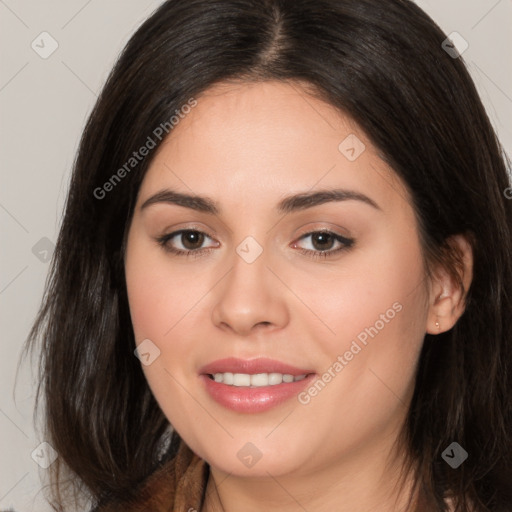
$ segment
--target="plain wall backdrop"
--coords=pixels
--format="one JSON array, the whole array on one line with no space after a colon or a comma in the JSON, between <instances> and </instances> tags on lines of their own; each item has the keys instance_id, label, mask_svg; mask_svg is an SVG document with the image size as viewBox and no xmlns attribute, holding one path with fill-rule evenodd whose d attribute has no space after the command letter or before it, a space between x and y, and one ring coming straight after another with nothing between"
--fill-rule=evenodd
<instances>
[{"instance_id":1,"label":"plain wall backdrop","mask_svg":"<svg viewBox=\"0 0 512 512\"><path fill-rule=\"evenodd\" d=\"M0 160L1 164L0 219L1 258L0 271L0 390L0 509L14 508L17 512L48 511L41 493L41 480L52 455L32 423L35 375L28 362L20 368L16 388L14 384L20 352L40 303L54 244L57 238L71 170L82 129L102 86L120 51L139 25L163 0L0 0ZM512 45L512 0L417 0L418 4L439 24L447 35L457 31L469 45L462 55L476 84L489 115L506 152L510 155L512 147L512 61L509 56Z\"/></svg>"}]
</instances>

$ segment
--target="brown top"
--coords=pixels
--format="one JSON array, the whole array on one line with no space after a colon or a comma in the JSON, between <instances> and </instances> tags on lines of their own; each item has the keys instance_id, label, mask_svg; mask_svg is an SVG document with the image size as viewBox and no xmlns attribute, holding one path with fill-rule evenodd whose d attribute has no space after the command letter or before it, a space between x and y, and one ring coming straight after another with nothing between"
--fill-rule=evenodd
<instances>
[{"instance_id":1,"label":"brown top","mask_svg":"<svg viewBox=\"0 0 512 512\"><path fill-rule=\"evenodd\" d=\"M177 453L173 459L159 468L146 479L138 490L136 496L128 500L119 501L105 504L97 508L94 512L200 512L203 504L205 491L209 473L209 466L205 461L192 452L182 440Z\"/></svg>"}]
</instances>

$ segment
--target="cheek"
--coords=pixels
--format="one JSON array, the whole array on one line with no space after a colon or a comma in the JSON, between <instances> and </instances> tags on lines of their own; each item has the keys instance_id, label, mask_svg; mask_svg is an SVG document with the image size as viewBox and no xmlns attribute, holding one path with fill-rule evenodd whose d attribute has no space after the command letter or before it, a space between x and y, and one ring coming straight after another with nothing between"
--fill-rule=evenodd
<instances>
[{"instance_id":1,"label":"cheek","mask_svg":"<svg viewBox=\"0 0 512 512\"><path fill-rule=\"evenodd\" d=\"M316 384L306 389L299 399L307 411L315 411L307 417L315 419L310 427L315 428L322 417L326 425L338 424L335 433L328 429L323 433L330 447L340 446L340 436L354 443L364 443L369 434L377 436L395 427L406 410L405 406L413 388L416 365L422 345L426 315L423 266L416 247L406 252L389 245L386 251L383 245L378 254L361 255L353 265L346 264L347 270L326 280L320 290L316 278L301 287L297 295L310 298L309 306L317 315L307 315L308 321L302 321L313 350L321 351L320 375Z\"/></svg>"},{"instance_id":2,"label":"cheek","mask_svg":"<svg viewBox=\"0 0 512 512\"><path fill-rule=\"evenodd\" d=\"M136 242L132 246L128 245L128 255L125 267L126 280L129 305L135 336L137 342L145 338L153 339L157 345L161 344L165 338L170 336L173 329L186 315L194 315L194 305L202 295L207 292L201 276L180 271L183 267L175 265L164 251L157 250L147 244Z\"/></svg>"},{"instance_id":3,"label":"cheek","mask_svg":"<svg viewBox=\"0 0 512 512\"><path fill-rule=\"evenodd\" d=\"M125 270L129 307L136 345L140 345L143 340L149 339L157 347L152 349L150 364L141 366L155 398L168 418L180 426L183 419L192 420L198 415L198 411L190 407L190 400L180 383L185 381L184 376L190 373L190 364L185 333L196 313L194 306L201 294L199 280L183 272L178 271L163 251L156 251L139 238L135 243L128 243ZM170 407L170 396L173 404L179 404L179 407Z\"/></svg>"},{"instance_id":4,"label":"cheek","mask_svg":"<svg viewBox=\"0 0 512 512\"><path fill-rule=\"evenodd\" d=\"M359 416L360 421L369 424L389 419L392 412L406 403L413 385L416 365L424 338L427 311L425 299L424 272L419 249L416 245L407 247L381 245L378 255L369 253L360 259L351 272L331 281L322 312L326 323L330 325L336 334L321 338L317 336L318 344L324 344L325 368L337 376L323 398L325 404L337 402L344 411L341 416L348 414ZM316 305L320 309L322 303L317 291ZM356 406L364 403L364 407Z\"/></svg>"},{"instance_id":5,"label":"cheek","mask_svg":"<svg viewBox=\"0 0 512 512\"><path fill-rule=\"evenodd\" d=\"M413 386L416 366L424 337L426 315L424 273L419 246L395 242L379 243L377 252L365 251L345 260L346 270L330 277L320 289L317 280L313 279L299 293L311 299L311 308L322 319L324 326L319 330L318 321L306 324L309 336L322 351L321 380L315 389L310 388L302 398L304 403L314 401L318 410L328 410L333 404L337 404L336 418L353 417L345 426L347 436L357 438L360 425L377 430L387 424L403 410Z\"/></svg>"},{"instance_id":6,"label":"cheek","mask_svg":"<svg viewBox=\"0 0 512 512\"><path fill-rule=\"evenodd\" d=\"M412 343L411 331L421 333L423 320L426 314L424 272L419 245L403 237L401 240L383 236L381 240L376 238L372 246L348 255L328 273L324 270L315 270L309 274L308 279L296 279L293 286L313 314L306 315L305 326L309 326L311 335L331 356L350 349L351 342L357 339L363 342L376 336L386 341L378 346L393 351L394 346Z\"/></svg>"}]
</instances>

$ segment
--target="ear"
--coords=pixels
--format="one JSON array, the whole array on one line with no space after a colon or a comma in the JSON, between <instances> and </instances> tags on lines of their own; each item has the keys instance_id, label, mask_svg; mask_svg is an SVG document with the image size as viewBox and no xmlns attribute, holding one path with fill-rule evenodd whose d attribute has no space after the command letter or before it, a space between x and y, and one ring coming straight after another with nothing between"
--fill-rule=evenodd
<instances>
[{"instance_id":1,"label":"ear","mask_svg":"<svg viewBox=\"0 0 512 512\"><path fill-rule=\"evenodd\" d=\"M456 323L465 310L465 302L466 296L444 267L436 269L430 285L429 312L427 318L426 332L430 334L438 334L450 330ZM473 276L473 253L471 245L465 235L455 235L449 238L449 243L455 251L460 251L462 267L458 270L466 293L470 286Z\"/></svg>"}]
</instances>

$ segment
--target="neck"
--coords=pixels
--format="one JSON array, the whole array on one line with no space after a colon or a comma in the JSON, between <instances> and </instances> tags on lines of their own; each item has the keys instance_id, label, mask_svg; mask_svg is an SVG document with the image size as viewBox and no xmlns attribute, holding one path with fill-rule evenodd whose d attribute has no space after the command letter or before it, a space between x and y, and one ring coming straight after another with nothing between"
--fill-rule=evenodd
<instances>
[{"instance_id":1,"label":"neck","mask_svg":"<svg viewBox=\"0 0 512 512\"><path fill-rule=\"evenodd\" d=\"M395 458L389 463L390 451L385 458L377 458L374 446L361 451L352 459L302 473L253 478L241 477L226 473L217 468L210 467L210 474L207 485L205 502L201 512L235 512L241 510L248 512L259 512L263 509L267 512L295 512L302 510L349 512L408 512L413 509L418 497L416 492L410 507L409 498L412 488L412 477L406 478L402 490L399 485L400 470L403 457Z\"/></svg>"}]
</instances>

